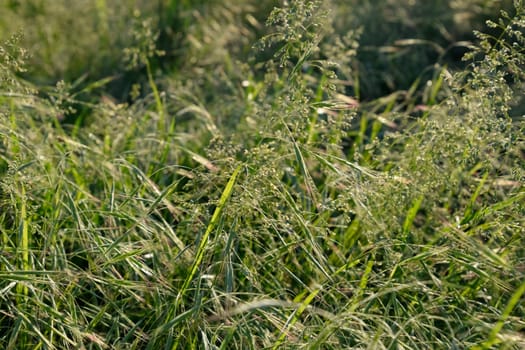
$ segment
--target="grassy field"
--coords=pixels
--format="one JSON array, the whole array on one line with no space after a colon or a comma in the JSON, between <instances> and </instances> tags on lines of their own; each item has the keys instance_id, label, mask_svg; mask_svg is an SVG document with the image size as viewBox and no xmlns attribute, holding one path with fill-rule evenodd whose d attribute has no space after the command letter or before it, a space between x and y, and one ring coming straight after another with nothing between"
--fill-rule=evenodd
<instances>
[{"instance_id":1,"label":"grassy field","mask_svg":"<svg viewBox=\"0 0 525 350\"><path fill-rule=\"evenodd\" d=\"M0 296L0 349L524 349L525 345L525 111L525 4L521 1L448 0L203 1L149 0L23 1L11 0L0 3Z\"/></svg>"}]
</instances>

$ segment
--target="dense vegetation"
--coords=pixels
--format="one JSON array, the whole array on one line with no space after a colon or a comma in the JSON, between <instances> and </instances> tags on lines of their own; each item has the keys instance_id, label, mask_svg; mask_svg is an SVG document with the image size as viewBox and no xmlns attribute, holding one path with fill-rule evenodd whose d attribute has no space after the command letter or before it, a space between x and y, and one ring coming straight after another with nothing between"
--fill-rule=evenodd
<instances>
[{"instance_id":1,"label":"dense vegetation","mask_svg":"<svg viewBox=\"0 0 525 350\"><path fill-rule=\"evenodd\" d=\"M525 126L524 113L525 43L525 4L521 1L452 0L196 1L97 0L75 1L9 0L0 4L0 308L0 349L23 349L520 349L525 347Z\"/></svg>"}]
</instances>

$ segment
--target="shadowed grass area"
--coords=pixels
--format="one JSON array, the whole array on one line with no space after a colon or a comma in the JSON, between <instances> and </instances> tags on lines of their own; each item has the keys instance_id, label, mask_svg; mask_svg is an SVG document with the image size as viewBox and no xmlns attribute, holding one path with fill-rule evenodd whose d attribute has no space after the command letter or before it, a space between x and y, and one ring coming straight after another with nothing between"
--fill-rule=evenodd
<instances>
[{"instance_id":1,"label":"shadowed grass area","mask_svg":"<svg viewBox=\"0 0 525 350\"><path fill-rule=\"evenodd\" d=\"M121 99L113 97L105 74L75 83L79 67L86 64L84 56L73 59L74 65L58 65L65 75L45 71L46 79L66 79L53 86L43 85L20 40L16 35L0 46L0 347L8 349L409 349L490 348L517 349L524 347L524 297L525 157L524 120L518 113L524 75L523 28L525 7L520 3L489 25L498 36L477 32L463 67L451 67L438 60L431 76L415 78L408 87L396 83L394 91L378 98L362 96L368 68L381 75L394 73L363 66L360 42L373 34L366 26L341 29L341 22L353 9L338 1L299 1L277 4L197 2L122 3L123 16L112 15L117 2L95 1L84 4L110 26L130 16L135 20L122 37L131 41L98 54L86 50L99 64L138 75L126 83L133 96ZM11 1L11 11L28 11L24 16L57 11L72 16L61 1L56 7ZM379 12L406 9L422 15L437 1L419 6L404 1L397 7L387 0ZM451 1L456 6L477 3L471 18L489 11L490 3ZM375 1L355 5L355 24ZM112 29L103 26L93 31L113 44ZM187 52L174 54L169 38L178 38ZM67 53L72 42L56 39ZM389 17L405 24L408 18L398 14ZM165 18L155 22L160 7ZM419 73L418 63L406 67ZM181 28L180 36L168 28ZM65 28L58 20L56 30Z\"/></svg>"}]
</instances>

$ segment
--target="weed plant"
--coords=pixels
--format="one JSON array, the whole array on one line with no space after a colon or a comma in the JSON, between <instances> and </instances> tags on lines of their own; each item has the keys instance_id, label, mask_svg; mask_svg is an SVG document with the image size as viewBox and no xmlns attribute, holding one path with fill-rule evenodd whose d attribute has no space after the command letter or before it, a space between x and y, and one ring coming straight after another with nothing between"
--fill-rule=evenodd
<instances>
[{"instance_id":1,"label":"weed plant","mask_svg":"<svg viewBox=\"0 0 525 350\"><path fill-rule=\"evenodd\" d=\"M159 76L155 62L164 34L153 29L126 33L138 43L125 51L136 69L145 69L145 82L129 104L105 98L100 102L77 102L73 85L66 81L52 88L35 87L20 77L26 54L15 37L1 45L0 54L0 347L8 349L428 349L518 349L525 346L524 329L525 262L524 119L514 111L523 93L525 5L515 0L513 11L488 24L500 33L497 38L477 31L478 44L473 47L464 70L455 72L441 65L423 89L404 90L403 99L393 94L367 103L348 95L349 80L362 74L357 63L362 30L338 31L337 1L290 1L270 12L265 29L253 13L257 8L253 2L233 7L211 2L194 15L197 22L185 28L192 60ZM90 123L63 124L60 119L76 104L89 107ZM250 55L246 50L250 35L262 34ZM214 26L225 30L210 42Z\"/></svg>"}]
</instances>

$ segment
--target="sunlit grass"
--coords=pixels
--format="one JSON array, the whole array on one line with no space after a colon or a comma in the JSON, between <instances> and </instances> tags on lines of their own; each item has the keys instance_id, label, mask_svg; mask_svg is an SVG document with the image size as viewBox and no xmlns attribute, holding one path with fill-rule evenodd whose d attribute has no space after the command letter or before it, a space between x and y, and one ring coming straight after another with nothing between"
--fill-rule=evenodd
<instances>
[{"instance_id":1,"label":"sunlit grass","mask_svg":"<svg viewBox=\"0 0 525 350\"><path fill-rule=\"evenodd\" d=\"M523 51L507 42L523 42L523 5L518 3L517 14L503 19L499 41L479 35L480 45L466 71L458 72L439 64L423 88L418 78L409 88L372 100L360 100L360 87L352 78L367 79L355 71L360 30L339 36L332 11L343 4L297 1L272 12L262 38L248 63L236 61L248 55L241 49L226 50L240 36L264 32L253 14L255 4L200 4L192 27L185 27L193 60L162 68L157 63L156 30L128 34L142 40L125 52L136 55L140 91L125 103L105 94L111 78L78 85L61 82L55 87L35 87L18 77L27 59L14 38L5 44L0 59L0 348L13 349L318 349L523 348L523 329L525 193L523 183L524 118L511 116L516 97L523 93ZM94 1L94 16L109 22L112 2ZM214 41L210 34L225 21L230 21ZM138 28L152 24L136 16ZM218 11L205 18L203 12L212 9ZM191 2L180 2L186 12Z\"/></svg>"}]
</instances>

